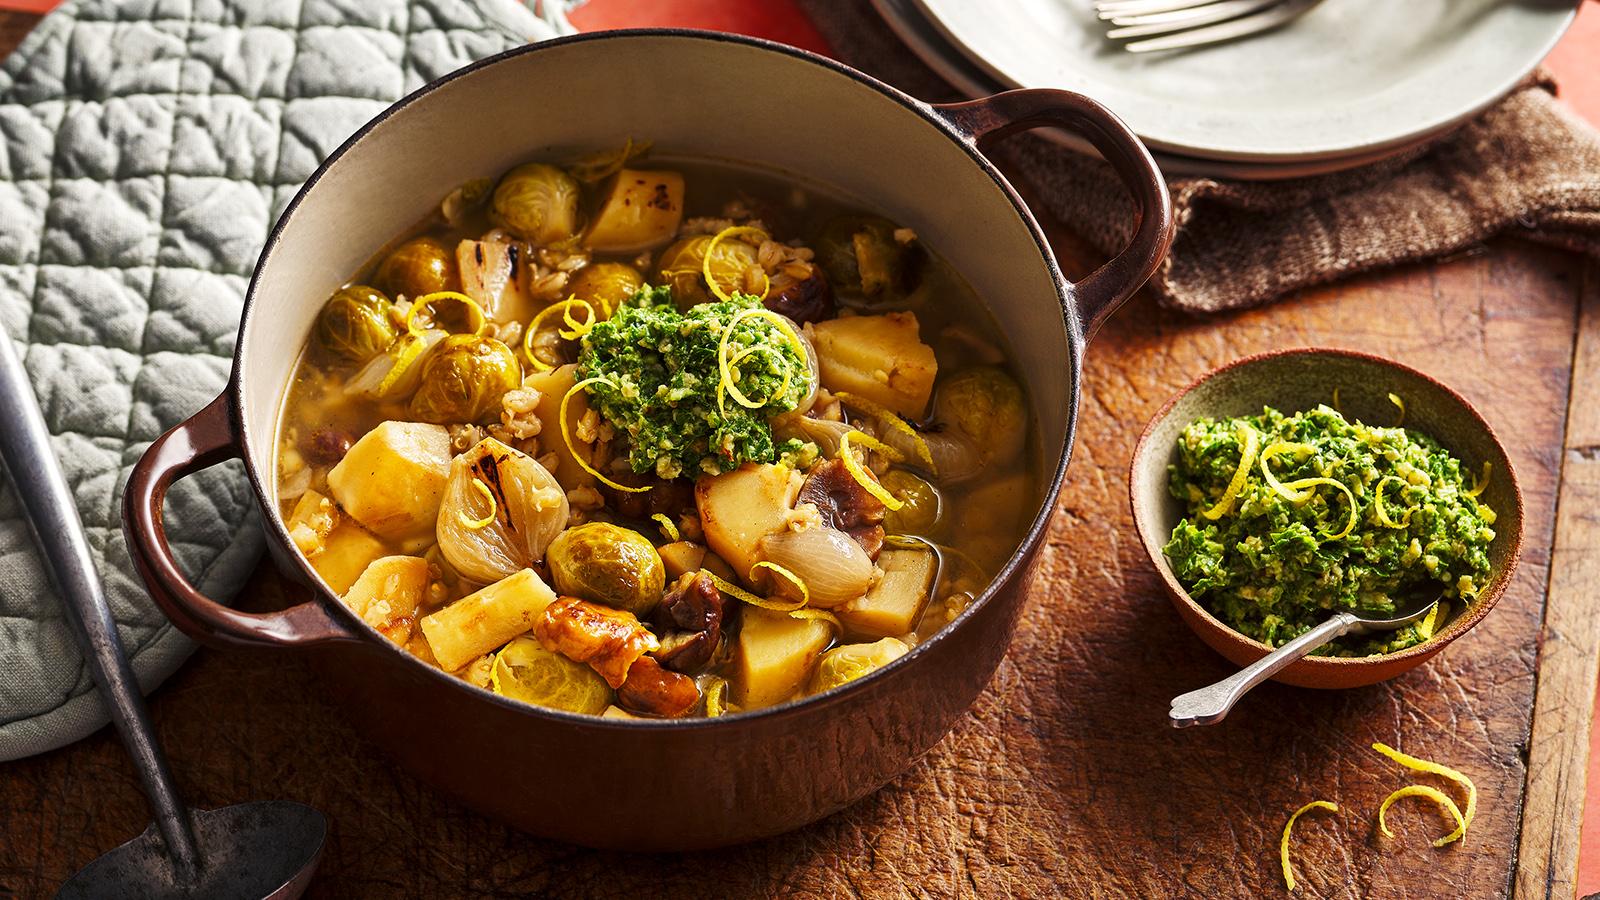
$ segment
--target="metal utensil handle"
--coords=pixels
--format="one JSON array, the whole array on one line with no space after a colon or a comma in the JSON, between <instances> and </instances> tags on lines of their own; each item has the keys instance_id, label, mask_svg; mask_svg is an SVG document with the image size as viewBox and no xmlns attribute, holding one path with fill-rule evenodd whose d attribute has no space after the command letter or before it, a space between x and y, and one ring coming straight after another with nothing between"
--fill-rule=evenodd
<instances>
[{"instance_id":1,"label":"metal utensil handle","mask_svg":"<svg viewBox=\"0 0 1600 900\"><path fill-rule=\"evenodd\" d=\"M38 547L61 597L93 678L99 688L114 723L131 757L180 880L192 882L200 861L187 810L176 791L164 753L159 746L100 581L72 495L50 443L49 433L24 367L10 338L0 331L0 457L23 508Z\"/></svg>"},{"instance_id":2,"label":"metal utensil handle","mask_svg":"<svg viewBox=\"0 0 1600 900\"><path fill-rule=\"evenodd\" d=\"M1339 612L1325 622L1297 637L1256 662L1231 676L1209 686L1180 695L1172 700L1169 715L1172 726L1180 728L1195 725L1213 724L1223 719L1244 694L1279 671L1326 643L1347 633L1360 624L1360 619L1347 612Z\"/></svg>"}]
</instances>

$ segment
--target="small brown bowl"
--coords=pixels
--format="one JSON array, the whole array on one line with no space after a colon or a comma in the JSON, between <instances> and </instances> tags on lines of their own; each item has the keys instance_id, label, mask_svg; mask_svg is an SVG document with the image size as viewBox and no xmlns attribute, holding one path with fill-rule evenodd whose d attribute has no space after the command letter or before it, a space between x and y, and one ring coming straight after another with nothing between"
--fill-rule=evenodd
<instances>
[{"instance_id":1,"label":"small brown bowl","mask_svg":"<svg viewBox=\"0 0 1600 900\"><path fill-rule=\"evenodd\" d=\"M1480 597L1431 640L1395 653L1362 658L1307 657L1282 670L1272 680L1303 687L1335 689L1369 685L1393 678L1425 662L1484 618L1506 590L1519 559L1524 510L1515 472L1493 429L1462 396L1426 374L1384 358L1346 350L1305 348L1270 352L1243 358L1205 374L1167 402L1146 427L1133 452L1129 476L1130 501L1140 540L1155 565L1179 614L1202 640L1239 667L1251 664L1270 652L1270 648L1228 627L1192 598L1176 578L1162 550L1183 513L1182 505L1168 493L1168 465L1175 461L1177 439L1183 428L1198 418L1255 414L1268 404L1287 414L1331 402L1334 390L1339 388L1341 408L1350 416L1369 423L1392 422L1398 413L1386 395L1392 391L1406 403L1405 426L1434 438L1474 472L1488 459L1494 470L1482 500L1496 512L1495 537L1488 550L1493 578Z\"/></svg>"}]
</instances>

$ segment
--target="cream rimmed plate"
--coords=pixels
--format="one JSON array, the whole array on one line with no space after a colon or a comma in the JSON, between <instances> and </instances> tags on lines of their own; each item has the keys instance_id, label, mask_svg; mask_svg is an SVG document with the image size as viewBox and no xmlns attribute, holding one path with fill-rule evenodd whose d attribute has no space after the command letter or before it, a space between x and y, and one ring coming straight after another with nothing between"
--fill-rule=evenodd
<instances>
[{"instance_id":1,"label":"cream rimmed plate","mask_svg":"<svg viewBox=\"0 0 1600 900\"><path fill-rule=\"evenodd\" d=\"M926 17L915 0L871 0L872 4L894 33L934 72L962 92L976 99L1008 88L965 56ZM1153 150L1153 155L1164 173L1170 176L1199 176L1255 181L1285 180L1332 173L1381 161L1445 134L1453 126L1445 126L1433 132L1418 135L1414 140L1387 149L1319 160L1295 160L1272 162L1209 159ZM1092 146L1076 135L1060 129L1041 129L1039 135L1080 153L1095 155Z\"/></svg>"},{"instance_id":2,"label":"cream rimmed plate","mask_svg":"<svg viewBox=\"0 0 1600 900\"><path fill-rule=\"evenodd\" d=\"M929 21L976 65L1006 86L1065 88L1089 95L1117 111L1150 146L1172 153L1210 159L1264 162L1329 160L1394 150L1458 124L1499 99L1538 64L1571 23L1577 4L1564 0L1326 0L1284 28L1246 40L1168 53L1129 54L1107 39L1089 0L914 0Z\"/></svg>"}]
</instances>

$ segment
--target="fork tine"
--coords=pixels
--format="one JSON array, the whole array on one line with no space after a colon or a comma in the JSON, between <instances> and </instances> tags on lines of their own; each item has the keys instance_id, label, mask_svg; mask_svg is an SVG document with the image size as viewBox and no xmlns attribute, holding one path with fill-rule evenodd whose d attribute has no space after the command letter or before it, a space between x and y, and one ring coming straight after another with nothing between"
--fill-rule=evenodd
<instances>
[{"instance_id":1,"label":"fork tine","mask_svg":"<svg viewBox=\"0 0 1600 900\"><path fill-rule=\"evenodd\" d=\"M1102 0L1095 5L1097 16L1103 20L1110 19L1116 16L1173 11L1194 8L1208 5L1216 0Z\"/></svg>"},{"instance_id":2,"label":"fork tine","mask_svg":"<svg viewBox=\"0 0 1600 900\"><path fill-rule=\"evenodd\" d=\"M1261 12L1218 24L1123 45L1124 50L1135 53L1141 53L1195 46L1226 41L1282 26L1315 6L1321 0L1287 0L1282 4Z\"/></svg>"},{"instance_id":3,"label":"fork tine","mask_svg":"<svg viewBox=\"0 0 1600 900\"><path fill-rule=\"evenodd\" d=\"M1278 4L1283 0L1224 0L1201 8L1136 16L1119 17L1111 20L1114 25L1121 26L1108 32L1109 38L1120 39L1167 33L1229 20Z\"/></svg>"}]
</instances>

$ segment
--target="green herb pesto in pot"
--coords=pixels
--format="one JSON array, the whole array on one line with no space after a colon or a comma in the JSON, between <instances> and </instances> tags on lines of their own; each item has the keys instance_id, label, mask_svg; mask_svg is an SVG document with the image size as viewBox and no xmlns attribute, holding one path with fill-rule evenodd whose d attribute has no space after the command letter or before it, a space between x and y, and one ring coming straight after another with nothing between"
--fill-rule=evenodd
<instances>
[{"instance_id":1,"label":"green herb pesto in pot","mask_svg":"<svg viewBox=\"0 0 1600 900\"><path fill-rule=\"evenodd\" d=\"M1287 416L1269 407L1257 416L1196 420L1179 436L1177 463L1169 467L1169 489L1187 508L1164 551L1178 579L1195 599L1230 627L1269 646L1277 647L1326 619L1336 609L1380 616L1395 609L1395 598L1421 591L1441 591L1440 612L1393 633L1344 637L1316 651L1319 655L1362 656L1393 652L1427 641L1442 624L1450 606L1470 604L1489 581L1488 547L1494 538L1494 512L1476 500L1485 483L1468 486L1462 463L1428 437L1406 428L1367 426L1321 404L1315 409Z\"/></svg>"},{"instance_id":2,"label":"green herb pesto in pot","mask_svg":"<svg viewBox=\"0 0 1600 900\"><path fill-rule=\"evenodd\" d=\"M744 462L773 463L781 456L817 452L796 440L775 444L768 420L810 402L814 382L809 358L792 323L764 309L757 297L736 293L728 301L703 303L681 313L674 304L671 287L643 287L610 318L595 325L584 338L578 373L589 384L588 401L629 438L629 465L635 473L654 473L663 479L727 472Z\"/></svg>"}]
</instances>

